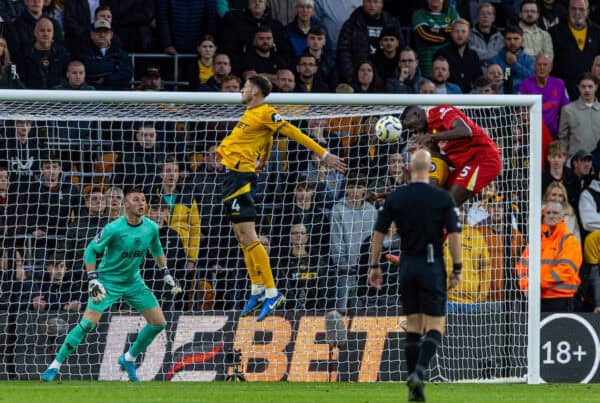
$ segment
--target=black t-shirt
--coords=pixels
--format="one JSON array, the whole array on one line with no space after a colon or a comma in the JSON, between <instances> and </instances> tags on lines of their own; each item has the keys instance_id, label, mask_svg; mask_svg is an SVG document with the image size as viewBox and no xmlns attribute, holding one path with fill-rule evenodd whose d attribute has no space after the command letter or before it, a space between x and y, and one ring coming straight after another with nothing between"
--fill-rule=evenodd
<instances>
[{"instance_id":1,"label":"black t-shirt","mask_svg":"<svg viewBox=\"0 0 600 403\"><path fill-rule=\"evenodd\" d=\"M447 191L425 183L415 182L398 188L387 197L383 208L379 213L375 228L379 232L386 233L392 221L394 221L401 239L401 252L406 255L417 256L426 256L426 245L430 243L434 245L434 255L442 256L443 230L444 226L449 234L462 231L459 221L455 202Z\"/></svg>"}]
</instances>

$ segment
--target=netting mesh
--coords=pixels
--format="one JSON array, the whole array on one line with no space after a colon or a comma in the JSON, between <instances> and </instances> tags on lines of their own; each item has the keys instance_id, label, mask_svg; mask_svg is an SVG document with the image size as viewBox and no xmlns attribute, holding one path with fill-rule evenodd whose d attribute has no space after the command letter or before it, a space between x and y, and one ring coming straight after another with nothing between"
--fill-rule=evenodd
<instances>
[{"instance_id":1,"label":"netting mesh","mask_svg":"<svg viewBox=\"0 0 600 403\"><path fill-rule=\"evenodd\" d=\"M269 164L258 177L255 193L258 211L257 230L270 255L277 287L288 297L285 307L262 323L237 315L250 294L243 257L223 212L221 193L223 169L215 153L216 145L228 134L244 111L241 105L103 104L91 103L32 103L8 102L0 106L0 190L2 242L0 312L0 378L36 379L52 360L66 333L81 317L88 298L83 265L83 250L104 225L122 215L122 188L133 185L143 188L149 205L147 216L159 223L161 239L173 275L183 284L184 294L174 299L166 290L150 255L141 269L147 285L154 291L170 324L138 360L140 379L203 380L378 381L406 379L406 367L402 351L405 321L402 315L397 267L384 259L385 285L379 292L367 285L370 240L377 211L387 193L406 182L409 157L405 139L387 145L376 141L374 126L380 116L401 113L403 106L277 106L280 114L349 163L347 176L327 170L315 155L283 137L276 137ZM462 107L469 117L488 131L502 152L503 174L479 196L464 205L463 285L450 293L447 331L430 378L444 380L520 378L526 374L526 300L518 288L514 268L527 234L529 126L527 107ZM61 368L62 379L127 379L117 368L117 359L131 344L144 321L126 302L117 302ZM384 253L398 254L400 241L392 228L384 242ZM348 178L359 175L365 179L366 187L345 186Z\"/></svg>"}]
</instances>

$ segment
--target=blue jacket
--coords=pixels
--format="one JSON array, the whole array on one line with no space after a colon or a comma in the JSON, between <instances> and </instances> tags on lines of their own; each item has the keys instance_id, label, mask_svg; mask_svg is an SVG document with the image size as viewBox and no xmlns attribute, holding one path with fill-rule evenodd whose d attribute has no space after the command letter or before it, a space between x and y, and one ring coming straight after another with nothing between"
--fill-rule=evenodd
<instances>
[{"instance_id":1,"label":"blue jacket","mask_svg":"<svg viewBox=\"0 0 600 403\"><path fill-rule=\"evenodd\" d=\"M160 37L163 48L170 46L174 46L179 53L196 53L196 45L200 38L205 34L216 35L217 21L216 0L160 0L158 7L158 24Z\"/></svg>"},{"instance_id":2,"label":"blue jacket","mask_svg":"<svg viewBox=\"0 0 600 403\"><path fill-rule=\"evenodd\" d=\"M505 78L507 66L511 68L511 72L513 83L513 93L517 95L521 81L526 78L530 77L534 75L534 70L533 68L535 61L534 57L525 53L522 49L517 53L517 59L515 63L510 66L507 64L505 59L506 55L506 48L503 48L499 53L490 60L490 64L496 64L500 65L505 73Z\"/></svg>"},{"instance_id":3,"label":"blue jacket","mask_svg":"<svg viewBox=\"0 0 600 403\"><path fill-rule=\"evenodd\" d=\"M446 87L446 94L462 94L462 91L459 85L446 81L448 82L445 83Z\"/></svg>"},{"instance_id":4,"label":"blue jacket","mask_svg":"<svg viewBox=\"0 0 600 403\"><path fill-rule=\"evenodd\" d=\"M286 27L287 34L292 50L294 58L298 58L307 47L307 42L306 40L308 35L301 31L296 22L298 17L295 17L293 21L289 23ZM324 52L328 52L331 56L333 52L330 48L331 39L327 31L325 32L326 37L325 46L323 50ZM311 27L317 26L318 24L314 16L311 20Z\"/></svg>"},{"instance_id":5,"label":"blue jacket","mask_svg":"<svg viewBox=\"0 0 600 403\"><path fill-rule=\"evenodd\" d=\"M88 81L95 86L97 90L123 90L129 88L133 72L131 61L127 53L119 48L114 46L109 47L104 57L100 50L90 42L82 51L80 57L86 68L86 76ZM97 83L96 80L102 78L104 79L102 84Z\"/></svg>"}]
</instances>

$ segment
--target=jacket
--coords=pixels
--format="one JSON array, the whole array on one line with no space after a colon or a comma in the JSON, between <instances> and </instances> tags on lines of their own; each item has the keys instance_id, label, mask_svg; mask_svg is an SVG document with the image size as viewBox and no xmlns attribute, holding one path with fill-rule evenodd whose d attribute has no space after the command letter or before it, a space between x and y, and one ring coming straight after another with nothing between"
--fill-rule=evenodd
<instances>
[{"instance_id":1,"label":"jacket","mask_svg":"<svg viewBox=\"0 0 600 403\"><path fill-rule=\"evenodd\" d=\"M534 71L533 67L535 61L534 57L524 52L522 48L516 55L516 60L514 64L510 66L506 62L506 48L503 48L499 53L490 60L490 64L497 64L501 66L506 75L506 68L511 67L511 75L513 83L513 93L516 94L522 80L534 75Z\"/></svg>"},{"instance_id":2,"label":"jacket","mask_svg":"<svg viewBox=\"0 0 600 403\"><path fill-rule=\"evenodd\" d=\"M471 31L469 38L469 47L478 54L483 66L486 67L490 64L490 60L504 47L505 43L502 33L495 28L492 28L492 33L488 42L486 42L482 33L475 27Z\"/></svg>"},{"instance_id":3,"label":"jacket","mask_svg":"<svg viewBox=\"0 0 600 403\"><path fill-rule=\"evenodd\" d=\"M140 0L101 0L101 4L109 6L113 16L112 29L123 41L123 45L124 49L130 52L142 52L151 50L153 38L153 28L151 28L152 23L156 16L154 1Z\"/></svg>"},{"instance_id":4,"label":"jacket","mask_svg":"<svg viewBox=\"0 0 600 403\"><path fill-rule=\"evenodd\" d=\"M80 57L85 66L87 79L99 90L123 90L129 87L133 72L131 61L127 53L116 46L110 46L107 50L104 56L99 49L90 42L87 47L83 49ZM104 80L102 84L95 84L94 81L102 77Z\"/></svg>"},{"instance_id":5,"label":"jacket","mask_svg":"<svg viewBox=\"0 0 600 403\"><path fill-rule=\"evenodd\" d=\"M599 212L600 206L597 205L596 200L592 194L588 189L600 193L600 180L592 180L588 188L582 191L579 200L579 205L578 203L580 221L584 230L588 232L592 232L600 230L600 214Z\"/></svg>"},{"instance_id":6,"label":"jacket","mask_svg":"<svg viewBox=\"0 0 600 403\"><path fill-rule=\"evenodd\" d=\"M591 153L596 148L600 138L600 103L596 99L590 108L580 98L561 108L558 132L558 139L568 147L568 155L571 156L579 150L584 150Z\"/></svg>"},{"instance_id":7,"label":"jacket","mask_svg":"<svg viewBox=\"0 0 600 403\"><path fill-rule=\"evenodd\" d=\"M438 56L443 56L448 60L450 71L449 81L458 85L461 89L462 93L466 94L471 92L474 83L482 74L482 72L480 60L476 52L471 49L467 44L461 57L457 47L452 42L449 45L438 50L434 55L434 59Z\"/></svg>"},{"instance_id":8,"label":"jacket","mask_svg":"<svg viewBox=\"0 0 600 403\"><path fill-rule=\"evenodd\" d=\"M547 224L542 224L541 255L541 299L564 298L570 298L574 296L580 284L579 271L583 259L581 246L573 233L569 231L563 219L551 233ZM522 291L528 291L529 246L527 246L516 265L516 269L519 285Z\"/></svg>"},{"instance_id":9,"label":"jacket","mask_svg":"<svg viewBox=\"0 0 600 403\"><path fill-rule=\"evenodd\" d=\"M23 54L22 60L19 64L19 75L21 80L27 88L34 89L51 89L60 83L64 76L70 59L69 52L61 45L53 42L47 60L40 60L39 55L35 50L33 46L27 46Z\"/></svg>"},{"instance_id":10,"label":"jacket","mask_svg":"<svg viewBox=\"0 0 600 403\"><path fill-rule=\"evenodd\" d=\"M161 43L163 48L174 46L179 53L195 53L197 43L201 37L205 34L215 35L217 31L217 19L216 4L215 0L159 0L158 5L158 24ZM148 0L147 3L153 3Z\"/></svg>"},{"instance_id":11,"label":"jacket","mask_svg":"<svg viewBox=\"0 0 600 403\"><path fill-rule=\"evenodd\" d=\"M340 32L337 47L337 63L341 82L349 83L352 81L354 72L359 63L366 61L370 55L369 35L368 32L367 19L361 6L354 11L343 25ZM400 24L398 20L385 11L383 11L380 18L382 28L392 28L397 32L400 39L400 50L404 45L404 40L400 30Z\"/></svg>"},{"instance_id":12,"label":"jacket","mask_svg":"<svg viewBox=\"0 0 600 403\"><path fill-rule=\"evenodd\" d=\"M24 11L19 17L16 17L10 25L6 33L6 38L10 53L14 59L23 54L24 50L33 44L34 40L34 29L38 19L32 16L28 11ZM62 30L59 25L55 20L51 19L54 29L54 43L62 43L64 38Z\"/></svg>"},{"instance_id":13,"label":"jacket","mask_svg":"<svg viewBox=\"0 0 600 403\"><path fill-rule=\"evenodd\" d=\"M290 23L285 26L289 42L291 46L292 54L294 59L299 57L307 47L307 43L306 41L308 34L303 32L297 25L297 16ZM325 47L323 48L323 52L326 52L326 48L332 40L330 38L326 30L325 34L326 38L325 43ZM310 23L311 27L318 26L317 20L313 16Z\"/></svg>"},{"instance_id":14,"label":"jacket","mask_svg":"<svg viewBox=\"0 0 600 403\"><path fill-rule=\"evenodd\" d=\"M415 75L412 79L408 79L404 81L398 80L399 74L398 68L394 74L394 76L385 80L385 92L388 93L414 94L418 94L423 83L424 83L428 80L422 76L419 69L416 70Z\"/></svg>"},{"instance_id":15,"label":"jacket","mask_svg":"<svg viewBox=\"0 0 600 403\"><path fill-rule=\"evenodd\" d=\"M551 36L547 31L540 28L536 25L532 30L525 29L524 25L520 22L519 26L523 29L523 47L525 52L535 57L541 52L552 58L554 57L553 45Z\"/></svg>"},{"instance_id":16,"label":"jacket","mask_svg":"<svg viewBox=\"0 0 600 403\"><path fill-rule=\"evenodd\" d=\"M71 52L75 52L82 47L89 35L90 27L90 10L87 0L70 0L64 2L64 27L66 40L65 44Z\"/></svg>"}]
</instances>

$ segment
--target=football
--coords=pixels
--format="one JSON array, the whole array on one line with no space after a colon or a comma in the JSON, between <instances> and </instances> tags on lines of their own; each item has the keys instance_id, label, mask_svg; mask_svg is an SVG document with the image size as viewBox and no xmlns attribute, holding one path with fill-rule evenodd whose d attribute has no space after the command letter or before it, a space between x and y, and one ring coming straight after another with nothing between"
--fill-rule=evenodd
<instances>
[{"instance_id":1,"label":"football","mask_svg":"<svg viewBox=\"0 0 600 403\"><path fill-rule=\"evenodd\" d=\"M379 141L385 143L389 143L398 141L401 135L402 129L402 125L401 121L397 118L393 116L385 116L380 118L377 122L375 127L376 135Z\"/></svg>"}]
</instances>

